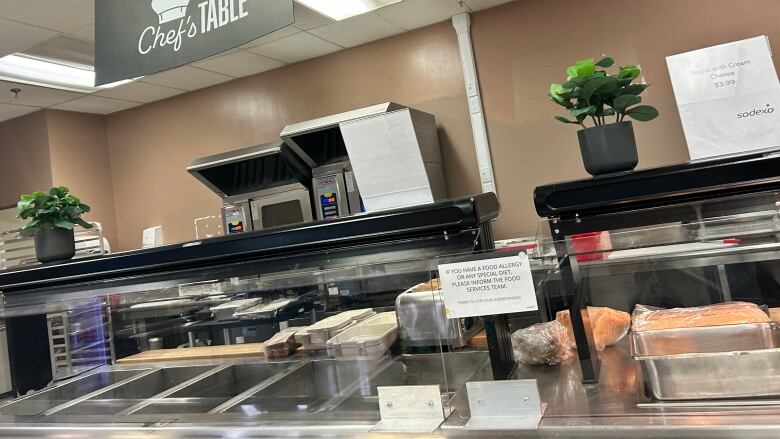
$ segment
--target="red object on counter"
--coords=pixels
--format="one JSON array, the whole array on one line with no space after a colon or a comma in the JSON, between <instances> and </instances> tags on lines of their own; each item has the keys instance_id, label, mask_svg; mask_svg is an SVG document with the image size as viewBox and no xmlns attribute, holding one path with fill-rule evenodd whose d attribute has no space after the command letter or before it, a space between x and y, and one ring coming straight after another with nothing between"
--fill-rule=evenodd
<instances>
[{"instance_id":1,"label":"red object on counter","mask_svg":"<svg viewBox=\"0 0 780 439\"><path fill-rule=\"evenodd\" d=\"M572 249L575 255L577 261L582 261L601 260L605 257L601 251L601 236L603 232L587 232L589 233L573 234L571 239Z\"/></svg>"}]
</instances>

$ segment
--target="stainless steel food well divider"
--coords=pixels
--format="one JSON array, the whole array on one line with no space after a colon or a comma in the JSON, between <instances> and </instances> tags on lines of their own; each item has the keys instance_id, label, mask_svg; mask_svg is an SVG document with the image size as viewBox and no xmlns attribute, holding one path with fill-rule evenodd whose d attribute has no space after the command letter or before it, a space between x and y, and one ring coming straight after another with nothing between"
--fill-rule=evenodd
<instances>
[{"instance_id":1,"label":"stainless steel food well divider","mask_svg":"<svg viewBox=\"0 0 780 439\"><path fill-rule=\"evenodd\" d=\"M285 370L279 372L250 388L233 397L208 412L210 413L223 413L243 401L284 378L307 364L309 362L298 362L289 367Z\"/></svg>"},{"instance_id":2,"label":"stainless steel food well divider","mask_svg":"<svg viewBox=\"0 0 780 439\"><path fill-rule=\"evenodd\" d=\"M89 372L83 375L72 378L56 384L51 387L10 401L0 407L0 415L27 416L40 415L57 407L81 397L102 391L108 386L124 383L139 375L154 370L147 367L126 369L110 370L104 367Z\"/></svg>"},{"instance_id":3,"label":"stainless steel food well divider","mask_svg":"<svg viewBox=\"0 0 780 439\"><path fill-rule=\"evenodd\" d=\"M118 383L103 388L56 407L44 413L46 417L56 413L63 415L114 415L167 389L175 386L213 368L213 366L190 366L186 367L156 368L132 377Z\"/></svg>"},{"instance_id":4,"label":"stainless steel food well divider","mask_svg":"<svg viewBox=\"0 0 780 439\"><path fill-rule=\"evenodd\" d=\"M379 416L377 386L438 384L447 376L447 386L442 387L442 402L446 407L455 393L487 358L487 352L447 354L448 360L443 362L440 355L416 355L374 360L349 361L330 359L293 359L277 362L239 362L192 365L165 364L158 367L128 366L106 366L30 395L11 401L0 407L0 415L37 417L39 422L49 415L54 422L75 422L106 415L116 422L152 421L158 417L184 420L199 415L215 417L224 414L225 419L239 419L235 416L258 414L269 420L304 415L320 418L334 416L349 419L355 414L362 419L372 419Z\"/></svg>"},{"instance_id":5,"label":"stainless steel food well divider","mask_svg":"<svg viewBox=\"0 0 780 439\"><path fill-rule=\"evenodd\" d=\"M137 412L144 408L157 402L176 392L181 389L186 387L230 367L232 365L223 365L221 366L217 366L205 372L164 391L157 394L125 410L118 413L117 416L126 416Z\"/></svg>"}]
</instances>

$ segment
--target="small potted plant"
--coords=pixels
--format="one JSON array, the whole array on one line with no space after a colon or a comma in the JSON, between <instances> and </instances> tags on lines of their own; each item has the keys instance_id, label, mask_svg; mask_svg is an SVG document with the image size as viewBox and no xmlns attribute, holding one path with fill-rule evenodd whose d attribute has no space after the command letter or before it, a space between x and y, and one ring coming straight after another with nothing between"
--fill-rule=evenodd
<instances>
[{"instance_id":1,"label":"small potted plant","mask_svg":"<svg viewBox=\"0 0 780 439\"><path fill-rule=\"evenodd\" d=\"M82 214L90 211L90 207L82 203L79 198L69 193L69 188L62 186L52 188L47 192L35 192L31 194L23 195L17 205L19 211L17 217L29 221L20 230L23 235L34 237L36 257L40 262L50 262L71 259L75 254L75 241L73 229L76 224L88 229L93 226L81 218Z\"/></svg>"},{"instance_id":2,"label":"small potted plant","mask_svg":"<svg viewBox=\"0 0 780 439\"><path fill-rule=\"evenodd\" d=\"M619 68L616 74L610 74L605 70L614 64L613 58L605 57L597 62L593 59L580 60L567 68L568 79L564 84L551 84L548 95L551 100L569 111L571 118L555 116L557 120L564 123L580 125L582 129L578 131L578 136L583 162L588 173L595 176L633 170L638 162L638 158L632 123L626 117L639 121L649 121L658 116L658 112L654 107L647 105L639 105L642 101L640 94L650 85L641 83L632 83L641 73L639 66L630 65ZM585 123L589 121L593 125L589 127Z\"/></svg>"}]
</instances>

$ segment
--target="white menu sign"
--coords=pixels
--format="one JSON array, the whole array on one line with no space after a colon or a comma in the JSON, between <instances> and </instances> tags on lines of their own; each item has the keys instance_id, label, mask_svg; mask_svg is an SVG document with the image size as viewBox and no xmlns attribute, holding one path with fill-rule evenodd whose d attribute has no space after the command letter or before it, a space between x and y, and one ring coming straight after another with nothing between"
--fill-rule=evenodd
<instances>
[{"instance_id":1,"label":"white menu sign","mask_svg":"<svg viewBox=\"0 0 780 439\"><path fill-rule=\"evenodd\" d=\"M772 59L768 40L765 36L761 36L667 57L667 63L691 159L696 159L743 152L780 145L780 85Z\"/></svg>"},{"instance_id":2,"label":"white menu sign","mask_svg":"<svg viewBox=\"0 0 780 439\"><path fill-rule=\"evenodd\" d=\"M468 317L502 314L537 310L538 306L528 258L524 252L517 256L480 260L439 265L439 273L446 317L450 319Z\"/></svg>"}]
</instances>

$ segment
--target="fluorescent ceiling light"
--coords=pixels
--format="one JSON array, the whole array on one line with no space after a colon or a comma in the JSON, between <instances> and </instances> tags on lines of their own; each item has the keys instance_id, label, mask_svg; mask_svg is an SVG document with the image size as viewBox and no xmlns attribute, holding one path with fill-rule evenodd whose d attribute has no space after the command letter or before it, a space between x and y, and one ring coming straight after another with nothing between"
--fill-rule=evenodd
<instances>
[{"instance_id":1,"label":"fluorescent ceiling light","mask_svg":"<svg viewBox=\"0 0 780 439\"><path fill-rule=\"evenodd\" d=\"M95 74L93 70L75 67L17 53L0 58L0 79L8 81L85 93L91 93L99 90L113 87L130 82L132 80L125 80L97 87L94 86Z\"/></svg>"},{"instance_id":2,"label":"fluorescent ceiling light","mask_svg":"<svg viewBox=\"0 0 780 439\"><path fill-rule=\"evenodd\" d=\"M341 20L369 12L388 5L400 2L402 0L296 0L305 6L331 18L337 21Z\"/></svg>"}]
</instances>

